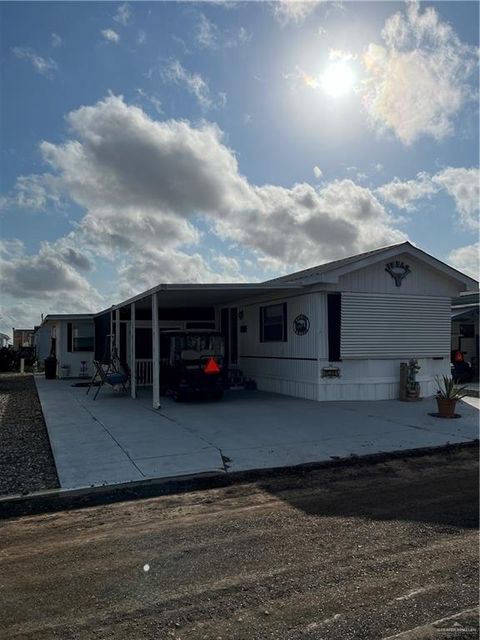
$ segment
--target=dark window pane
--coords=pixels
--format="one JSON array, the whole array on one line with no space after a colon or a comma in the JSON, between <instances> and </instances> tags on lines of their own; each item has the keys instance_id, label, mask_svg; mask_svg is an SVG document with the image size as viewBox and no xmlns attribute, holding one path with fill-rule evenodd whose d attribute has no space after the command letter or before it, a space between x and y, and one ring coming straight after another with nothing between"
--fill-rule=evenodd
<instances>
[{"instance_id":1,"label":"dark window pane","mask_svg":"<svg viewBox=\"0 0 480 640\"><path fill-rule=\"evenodd\" d=\"M264 308L264 316L265 322L279 322L283 321L283 305L281 304L279 305L275 305L269 306Z\"/></svg>"},{"instance_id":2,"label":"dark window pane","mask_svg":"<svg viewBox=\"0 0 480 640\"><path fill-rule=\"evenodd\" d=\"M286 303L260 308L260 340L263 342L269 342L286 341Z\"/></svg>"},{"instance_id":3,"label":"dark window pane","mask_svg":"<svg viewBox=\"0 0 480 640\"><path fill-rule=\"evenodd\" d=\"M74 352L81 351L94 351L94 340L93 336L89 337L80 337L74 338Z\"/></svg>"}]
</instances>

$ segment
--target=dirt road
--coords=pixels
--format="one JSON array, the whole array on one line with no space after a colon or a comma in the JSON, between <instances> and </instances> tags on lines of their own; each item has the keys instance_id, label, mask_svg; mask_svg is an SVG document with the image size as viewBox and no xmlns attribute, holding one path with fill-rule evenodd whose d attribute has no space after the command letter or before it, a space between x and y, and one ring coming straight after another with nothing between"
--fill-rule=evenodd
<instances>
[{"instance_id":1,"label":"dirt road","mask_svg":"<svg viewBox=\"0 0 480 640\"><path fill-rule=\"evenodd\" d=\"M415 628L398 639L475 638L477 593L478 450L470 448L448 454L279 476L262 481L190 493L8 520L0 523L1 548L0 565L1 637L36 639L216 639L337 640L391 638ZM441 619L436 629L428 624Z\"/></svg>"}]
</instances>

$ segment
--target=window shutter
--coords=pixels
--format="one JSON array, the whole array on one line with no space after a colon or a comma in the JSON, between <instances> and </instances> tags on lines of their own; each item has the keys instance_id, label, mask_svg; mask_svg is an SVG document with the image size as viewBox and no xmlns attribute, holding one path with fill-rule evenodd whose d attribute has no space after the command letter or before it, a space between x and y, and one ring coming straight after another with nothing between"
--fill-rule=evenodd
<instances>
[{"instance_id":1,"label":"window shutter","mask_svg":"<svg viewBox=\"0 0 480 640\"><path fill-rule=\"evenodd\" d=\"M67 324L67 352L72 352L73 350L73 326L71 322L70 322L68 323Z\"/></svg>"}]
</instances>

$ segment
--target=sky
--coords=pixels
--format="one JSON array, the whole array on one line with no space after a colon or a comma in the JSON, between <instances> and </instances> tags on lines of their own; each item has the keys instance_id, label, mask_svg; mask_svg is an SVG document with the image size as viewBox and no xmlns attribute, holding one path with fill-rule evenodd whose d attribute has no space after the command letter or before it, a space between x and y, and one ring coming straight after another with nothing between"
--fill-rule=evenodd
<instances>
[{"instance_id":1,"label":"sky","mask_svg":"<svg viewBox=\"0 0 480 640\"><path fill-rule=\"evenodd\" d=\"M478 111L478 2L224 2L0 2L1 46L0 332L39 324L42 313L95 312L161 282L229 282L258 281L360 252L407 240L472 276L478 277L479 150Z\"/></svg>"}]
</instances>

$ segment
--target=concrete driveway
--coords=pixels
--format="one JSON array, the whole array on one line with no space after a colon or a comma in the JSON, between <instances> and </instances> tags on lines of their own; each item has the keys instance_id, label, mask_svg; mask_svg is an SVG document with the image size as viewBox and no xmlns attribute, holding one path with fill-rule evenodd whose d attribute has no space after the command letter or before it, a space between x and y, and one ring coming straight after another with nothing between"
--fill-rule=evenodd
<instances>
[{"instance_id":1,"label":"concrete driveway","mask_svg":"<svg viewBox=\"0 0 480 640\"><path fill-rule=\"evenodd\" d=\"M256 391L231 391L219 402L176 403L162 398L162 407L158 412L150 408L151 397L147 390L136 400L105 387L95 402L82 388L72 387L72 381L49 380L35 377L62 488L75 488L204 473L219 473L288 466L380 452L397 451L470 441L478 438L478 408L473 405L479 401L461 402L457 410L463 417L453 420L442 420L427 415L437 409L433 397L417 403L404 403L397 401L335 402L321 403Z\"/></svg>"}]
</instances>

